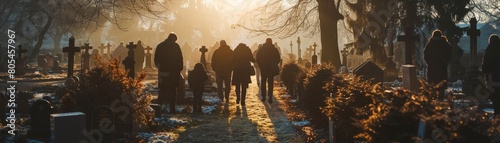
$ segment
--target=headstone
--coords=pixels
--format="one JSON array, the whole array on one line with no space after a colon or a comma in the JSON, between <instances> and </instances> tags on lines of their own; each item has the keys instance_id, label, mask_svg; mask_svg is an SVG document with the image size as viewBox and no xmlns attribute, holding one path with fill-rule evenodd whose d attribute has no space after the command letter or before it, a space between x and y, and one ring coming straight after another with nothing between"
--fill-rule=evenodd
<instances>
[{"instance_id":1,"label":"headstone","mask_svg":"<svg viewBox=\"0 0 500 143\"><path fill-rule=\"evenodd\" d=\"M24 53L27 53L28 51L26 49L22 48L22 45L19 45L18 48L19 49L18 52L18 56L16 57L15 68L15 72L16 70L15 75L17 76L21 76L25 74L26 73L25 68L26 68L26 64L24 58Z\"/></svg>"},{"instance_id":2,"label":"headstone","mask_svg":"<svg viewBox=\"0 0 500 143\"><path fill-rule=\"evenodd\" d=\"M91 67L95 67L97 64L97 59L99 56L99 50L97 49L93 49L92 52L90 61L89 66Z\"/></svg>"},{"instance_id":3,"label":"headstone","mask_svg":"<svg viewBox=\"0 0 500 143\"><path fill-rule=\"evenodd\" d=\"M366 61L366 62L360 65L360 66L353 70L354 74L358 76L362 76L362 79L367 80L372 80L372 82L377 83L382 82L383 80L383 74L384 76L383 70L374 63L370 61Z\"/></svg>"},{"instance_id":4,"label":"headstone","mask_svg":"<svg viewBox=\"0 0 500 143\"><path fill-rule=\"evenodd\" d=\"M416 75L416 66L414 65L404 65L402 66L403 82L403 87L411 91L417 91L419 87L418 85L418 81Z\"/></svg>"},{"instance_id":5,"label":"headstone","mask_svg":"<svg viewBox=\"0 0 500 143\"><path fill-rule=\"evenodd\" d=\"M81 133L86 130L86 117L84 113L80 112L69 112L67 113L50 114L50 119L51 129L49 133L51 133L51 142L56 143L75 143L79 142L87 140L86 139L85 133Z\"/></svg>"},{"instance_id":6,"label":"headstone","mask_svg":"<svg viewBox=\"0 0 500 143\"><path fill-rule=\"evenodd\" d=\"M342 65L347 66L347 57L349 53L349 50L348 52L347 47L345 47L345 49L344 47L342 51L341 49L342 59Z\"/></svg>"},{"instance_id":7,"label":"headstone","mask_svg":"<svg viewBox=\"0 0 500 143\"><path fill-rule=\"evenodd\" d=\"M45 56L43 54L39 54L37 57L37 64L38 68L42 68L45 62L44 63Z\"/></svg>"},{"instance_id":8,"label":"headstone","mask_svg":"<svg viewBox=\"0 0 500 143\"><path fill-rule=\"evenodd\" d=\"M80 48L85 50L84 51L84 52L82 56L83 60L82 67L82 71L89 70L90 66L90 55L89 50L94 48L88 44L90 43L85 43L83 47Z\"/></svg>"},{"instance_id":9,"label":"headstone","mask_svg":"<svg viewBox=\"0 0 500 143\"><path fill-rule=\"evenodd\" d=\"M114 111L111 107L103 105L97 107L92 111L91 134L92 135L98 134L102 134L102 138L97 138L93 137L92 140L93 141L107 143L114 143L115 133L115 115Z\"/></svg>"},{"instance_id":10,"label":"headstone","mask_svg":"<svg viewBox=\"0 0 500 143\"><path fill-rule=\"evenodd\" d=\"M301 64L303 63L301 55L301 50L300 46L301 40L300 42L300 37L297 38L298 48L298 55L297 53L298 59L298 63Z\"/></svg>"},{"instance_id":11,"label":"headstone","mask_svg":"<svg viewBox=\"0 0 500 143\"><path fill-rule=\"evenodd\" d=\"M146 63L145 66L143 70L146 72L154 72L155 70L152 65L152 53L149 51L153 49L149 46L148 46L145 48L146 52L145 56L146 60L145 59Z\"/></svg>"},{"instance_id":12,"label":"headstone","mask_svg":"<svg viewBox=\"0 0 500 143\"><path fill-rule=\"evenodd\" d=\"M466 71L466 73L464 79L462 91L467 95L472 96L478 96L479 92L475 92L476 88L485 89L484 87L478 79L482 77L482 73L479 69L477 59L477 37L480 36L481 31L477 29L477 22L476 18L471 18L470 23L470 27L467 31L467 35L469 35L470 39L470 54L471 61L470 66Z\"/></svg>"},{"instance_id":13,"label":"headstone","mask_svg":"<svg viewBox=\"0 0 500 143\"><path fill-rule=\"evenodd\" d=\"M317 59L318 59L317 55L316 54L316 47L319 46L315 43L317 42L314 42L313 47L314 47L312 59L312 63L313 65L317 65L318 63Z\"/></svg>"},{"instance_id":14,"label":"headstone","mask_svg":"<svg viewBox=\"0 0 500 143\"><path fill-rule=\"evenodd\" d=\"M31 107L31 128L28 134L32 138L42 140L50 140L51 134L50 130L51 130L50 114L52 114L52 107L49 102L49 101L42 99L38 99L40 100L35 101Z\"/></svg>"},{"instance_id":15,"label":"headstone","mask_svg":"<svg viewBox=\"0 0 500 143\"><path fill-rule=\"evenodd\" d=\"M59 65L59 60L55 60L54 62L54 66L52 67L52 71L55 73L60 73L64 72L60 66Z\"/></svg>"},{"instance_id":16,"label":"headstone","mask_svg":"<svg viewBox=\"0 0 500 143\"><path fill-rule=\"evenodd\" d=\"M202 53L200 59L200 63L201 63L205 66L203 67L207 67L207 62L205 57L205 53L209 51L208 50L205 46L201 46L203 47L198 50Z\"/></svg>"},{"instance_id":17,"label":"headstone","mask_svg":"<svg viewBox=\"0 0 500 143\"><path fill-rule=\"evenodd\" d=\"M56 56L57 57L56 60L58 60L60 62L64 62L64 59L63 54L59 53L57 53Z\"/></svg>"},{"instance_id":18,"label":"headstone","mask_svg":"<svg viewBox=\"0 0 500 143\"><path fill-rule=\"evenodd\" d=\"M145 54L144 50L145 50L141 41L139 40L136 45L136 48L134 50L134 60L135 62L134 67L134 71L136 74L137 76L137 73L141 73L144 65Z\"/></svg>"},{"instance_id":19,"label":"headstone","mask_svg":"<svg viewBox=\"0 0 500 143\"><path fill-rule=\"evenodd\" d=\"M49 52L45 55L45 59L47 60L47 67L53 67L53 64L55 59L54 54L53 56L51 52Z\"/></svg>"},{"instance_id":20,"label":"headstone","mask_svg":"<svg viewBox=\"0 0 500 143\"><path fill-rule=\"evenodd\" d=\"M119 61L123 61L127 55L127 51L128 51L124 45L124 44L122 41L119 46L118 45L114 51L113 50L112 56L113 58L117 58Z\"/></svg>"},{"instance_id":21,"label":"headstone","mask_svg":"<svg viewBox=\"0 0 500 143\"><path fill-rule=\"evenodd\" d=\"M48 75L48 60L47 59L43 59L42 73L41 71L41 73L45 75Z\"/></svg>"},{"instance_id":22,"label":"headstone","mask_svg":"<svg viewBox=\"0 0 500 143\"><path fill-rule=\"evenodd\" d=\"M105 53L104 49L105 51L106 47L103 42L102 44L101 42L101 45L97 48L100 49L101 56L102 55Z\"/></svg>"},{"instance_id":23,"label":"headstone","mask_svg":"<svg viewBox=\"0 0 500 143\"><path fill-rule=\"evenodd\" d=\"M75 52L80 52L80 48L79 47L75 47L74 44L75 40L74 37L70 37L69 40L69 46L63 48L63 52L68 53L68 67L67 76L68 78L72 76L74 71L73 70L74 68Z\"/></svg>"},{"instance_id":24,"label":"headstone","mask_svg":"<svg viewBox=\"0 0 500 143\"><path fill-rule=\"evenodd\" d=\"M126 72L127 70L128 72L128 76L129 78L133 78L135 77L134 64L135 64L134 57L134 50L136 47L133 42L129 42L129 45L127 45L127 49L129 49L128 54L128 56L124 59L122 63L124 64Z\"/></svg>"},{"instance_id":25,"label":"headstone","mask_svg":"<svg viewBox=\"0 0 500 143\"><path fill-rule=\"evenodd\" d=\"M110 48L112 47L110 43L107 43L106 47L104 48L106 48L106 52L103 51L101 55L103 62L108 62L111 58Z\"/></svg>"}]
</instances>

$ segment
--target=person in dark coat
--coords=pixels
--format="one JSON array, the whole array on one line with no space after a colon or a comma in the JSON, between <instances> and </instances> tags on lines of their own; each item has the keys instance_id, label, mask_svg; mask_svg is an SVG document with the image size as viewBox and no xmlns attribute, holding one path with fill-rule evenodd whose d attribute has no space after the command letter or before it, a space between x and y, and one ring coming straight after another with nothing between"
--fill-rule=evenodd
<instances>
[{"instance_id":1,"label":"person in dark coat","mask_svg":"<svg viewBox=\"0 0 500 143\"><path fill-rule=\"evenodd\" d=\"M267 37L266 41L261 48L257 51L257 55L256 60L260 68L261 74L261 88L262 102L266 102L266 93L269 98L268 102L272 104L274 76L278 75L280 71L279 66L279 64L281 60L278 49L272 44L272 39ZM267 83L267 93L266 90L266 81Z\"/></svg>"},{"instance_id":2,"label":"person in dark coat","mask_svg":"<svg viewBox=\"0 0 500 143\"><path fill-rule=\"evenodd\" d=\"M183 68L183 59L181 50L179 45L176 43L177 37L174 33L170 33L167 39L159 44L156 48L154 60L155 64L158 69L158 75L159 95L158 100L164 109L166 103L170 100L170 113L176 113L176 104L177 88L180 82L180 73Z\"/></svg>"},{"instance_id":3,"label":"person in dark coat","mask_svg":"<svg viewBox=\"0 0 500 143\"><path fill-rule=\"evenodd\" d=\"M141 73L144 65L145 55L144 47L141 41L140 40L137 42L137 46L135 50L134 48L135 55L134 53L135 66L134 64L134 70L136 73L136 75Z\"/></svg>"},{"instance_id":4,"label":"person in dark coat","mask_svg":"<svg viewBox=\"0 0 500 143\"><path fill-rule=\"evenodd\" d=\"M241 100L241 105L245 106L246 92L247 87L248 89L248 84L251 83L251 75L252 67L250 62L255 62L255 60L249 47L242 43L241 43L234 49L233 58L233 63L234 67L232 80L232 84L236 86L235 91L236 89L236 97L237 95L236 103L239 104Z\"/></svg>"},{"instance_id":5,"label":"person in dark coat","mask_svg":"<svg viewBox=\"0 0 500 143\"><path fill-rule=\"evenodd\" d=\"M225 40L221 40L220 43L220 47L216 50L215 50L213 55L212 58L212 68L216 75L216 82L218 90L218 96L223 102L225 97L226 103L230 102L229 101L229 95L231 88L231 76L233 69L233 65L232 61L233 57L233 50L227 45Z\"/></svg>"},{"instance_id":6,"label":"person in dark coat","mask_svg":"<svg viewBox=\"0 0 500 143\"><path fill-rule=\"evenodd\" d=\"M489 37L489 44L485 50L485 54L483 58L482 67L482 71L484 75L487 82L488 91L491 95L489 96L493 103L494 109L494 114L496 115L500 115L500 66L495 62L500 62L500 39L498 35L494 34Z\"/></svg>"},{"instance_id":7,"label":"person in dark coat","mask_svg":"<svg viewBox=\"0 0 500 143\"><path fill-rule=\"evenodd\" d=\"M424 51L424 58L428 65L427 74L428 82L432 84L438 84L443 81L444 82L439 89L439 94L437 98L440 100L444 100L444 92L447 86L446 79L447 81L447 69L448 61L450 60L452 51L451 46L448 42L446 38L442 34L440 30L435 30L432 35L427 44Z\"/></svg>"},{"instance_id":8,"label":"person in dark coat","mask_svg":"<svg viewBox=\"0 0 500 143\"><path fill-rule=\"evenodd\" d=\"M193 70L188 72L189 77L188 78L188 83L190 88L193 92L194 97L193 100L193 108L194 112L200 113L202 110L202 97L204 89L204 82L209 79L204 66L202 63L196 63Z\"/></svg>"}]
</instances>

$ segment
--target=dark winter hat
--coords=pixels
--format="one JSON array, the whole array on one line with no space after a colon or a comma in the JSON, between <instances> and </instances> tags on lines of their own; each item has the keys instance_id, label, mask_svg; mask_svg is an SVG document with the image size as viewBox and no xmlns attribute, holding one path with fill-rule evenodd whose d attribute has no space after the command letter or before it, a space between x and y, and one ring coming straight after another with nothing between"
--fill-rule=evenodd
<instances>
[{"instance_id":1,"label":"dark winter hat","mask_svg":"<svg viewBox=\"0 0 500 143\"><path fill-rule=\"evenodd\" d=\"M497 34L494 34L490 35L489 39L489 43L499 43L500 42L500 38Z\"/></svg>"},{"instance_id":2,"label":"dark winter hat","mask_svg":"<svg viewBox=\"0 0 500 143\"><path fill-rule=\"evenodd\" d=\"M271 38L267 38L266 41L267 44L272 44L272 39Z\"/></svg>"}]
</instances>

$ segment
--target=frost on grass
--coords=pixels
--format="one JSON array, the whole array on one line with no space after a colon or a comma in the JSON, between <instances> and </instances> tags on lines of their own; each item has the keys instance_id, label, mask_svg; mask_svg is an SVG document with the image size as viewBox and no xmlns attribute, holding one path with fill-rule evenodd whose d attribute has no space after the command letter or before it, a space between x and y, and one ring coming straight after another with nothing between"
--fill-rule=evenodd
<instances>
[{"instance_id":1,"label":"frost on grass","mask_svg":"<svg viewBox=\"0 0 500 143\"><path fill-rule=\"evenodd\" d=\"M301 121L292 122L295 126L299 126L300 127L305 126L310 124L310 122L306 120Z\"/></svg>"},{"instance_id":2,"label":"frost on grass","mask_svg":"<svg viewBox=\"0 0 500 143\"><path fill-rule=\"evenodd\" d=\"M210 114L214 111L216 110L215 106L207 106L202 108L202 112L206 114Z\"/></svg>"},{"instance_id":3,"label":"frost on grass","mask_svg":"<svg viewBox=\"0 0 500 143\"><path fill-rule=\"evenodd\" d=\"M142 132L138 133L138 138L139 138L149 143L167 143L172 142L174 141L173 136L171 133L165 132L155 133Z\"/></svg>"}]
</instances>

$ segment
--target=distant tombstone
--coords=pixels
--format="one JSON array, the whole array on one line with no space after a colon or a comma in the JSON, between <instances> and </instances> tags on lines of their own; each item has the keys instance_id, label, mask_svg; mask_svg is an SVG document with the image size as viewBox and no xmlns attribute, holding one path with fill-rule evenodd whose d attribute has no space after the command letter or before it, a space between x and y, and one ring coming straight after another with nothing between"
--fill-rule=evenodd
<instances>
[{"instance_id":1,"label":"distant tombstone","mask_svg":"<svg viewBox=\"0 0 500 143\"><path fill-rule=\"evenodd\" d=\"M104 50L106 49L106 45L105 47L104 43L100 43L102 44L97 48L101 51L100 52L102 56L105 52ZM94 53L94 52L93 51L93 53Z\"/></svg>"},{"instance_id":2,"label":"distant tombstone","mask_svg":"<svg viewBox=\"0 0 500 143\"><path fill-rule=\"evenodd\" d=\"M112 47L110 43L109 42L106 46L106 52L102 52L102 58L104 62L108 62L111 58L109 57L111 56L110 49Z\"/></svg>"},{"instance_id":3,"label":"distant tombstone","mask_svg":"<svg viewBox=\"0 0 500 143\"><path fill-rule=\"evenodd\" d=\"M29 132L29 136L35 139L47 140L50 139L51 135L50 128L51 130L50 119L50 115L52 112L52 108L48 100L40 99L36 101L35 101L31 107L31 128Z\"/></svg>"},{"instance_id":4,"label":"distant tombstone","mask_svg":"<svg viewBox=\"0 0 500 143\"><path fill-rule=\"evenodd\" d=\"M82 56L83 59L82 68L83 71L88 70L90 67L90 55L89 50L94 48L88 44L90 43L85 43L83 47L80 48L85 50L84 51L84 52Z\"/></svg>"},{"instance_id":5,"label":"distant tombstone","mask_svg":"<svg viewBox=\"0 0 500 143\"><path fill-rule=\"evenodd\" d=\"M81 132L86 130L86 117L84 113L80 112L70 112L66 113L50 114L51 134L51 142L56 143L75 143L83 141L85 141L85 136L86 135Z\"/></svg>"},{"instance_id":6,"label":"distant tombstone","mask_svg":"<svg viewBox=\"0 0 500 143\"><path fill-rule=\"evenodd\" d=\"M37 64L38 68L42 68L44 64L44 62L45 56L43 54L39 54L37 57Z\"/></svg>"},{"instance_id":7,"label":"distant tombstone","mask_svg":"<svg viewBox=\"0 0 500 143\"><path fill-rule=\"evenodd\" d=\"M74 37L70 37L69 40L69 46L63 48L63 52L68 53L68 63L67 78L72 77L73 73L73 71L75 60L75 54L76 52L80 52L80 48L79 47L75 47L74 44L75 40ZM78 55L77 57L79 57Z\"/></svg>"},{"instance_id":8,"label":"distant tombstone","mask_svg":"<svg viewBox=\"0 0 500 143\"><path fill-rule=\"evenodd\" d=\"M402 66L403 82L403 87L411 91L417 91L418 89L418 83L416 75L416 66L414 65L404 65Z\"/></svg>"},{"instance_id":9,"label":"distant tombstone","mask_svg":"<svg viewBox=\"0 0 500 143\"><path fill-rule=\"evenodd\" d=\"M383 80L384 73L383 70L374 63L370 61L368 61L362 64L358 67L353 70L354 74L358 76L362 76L362 79L365 80L369 80L373 79L372 82L377 83L382 82Z\"/></svg>"},{"instance_id":10,"label":"distant tombstone","mask_svg":"<svg viewBox=\"0 0 500 143\"><path fill-rule=\"evenodd\" d=\"M43 59L43 64L41 73L45 75L48 75L48 60L47 59Z\"/></svg>"},{"instance_id":11,"label":"distant tombstone","mask_svg":"<svg viewBox=\"0 0 500 143\"><path fill-rule=\"evenodd\" d=\"M97 49L93 49L92 52L90 62L90 67L95 67L97 64L97 58L99 55L99 50Z\"/></svg>"},{"instance_id":12,"label":"distant tombstone","mask_svg":"<svg viewBox=\"0 0 500 143\"><path fill-rule=\"evenodd\" d=\"M22 48L22 45L19 45L18 48L19 49L18 52L18 56L16 57L15 68L15 75L20 76L24 75L26 73L25 68L26 68L26 64L24 58L24 53L27 53L28 51L26 49Z\"/></svg>"},{"instance_id":13,"label":"distant tombstone","mask_svg":"<svg viewBox=\"0 0 500 143\"><path fill-rule=\"evenodd\" d=\"M136 47L133 42L129 42L129 45L127 45L127 49L129 49L128 54L128 55L122 62L122 64L124 64L126 72L127 70L128 72L128 77L130 78L134 78L135 76L134 65L135 63L134 58L134 54L135 54L134 50Z\"/></svg>"},{"instance_id":14,"label":"distant tombstone","mask_svg":"<svg viewBox=\"0 0 500 143\"><path fill-rule=\"evenodd\" d=\"M153 72L155 70L152 65L152 53L150 53L150 49L151 50L153 49L149 46L148 46L144 49L146 50L145 59L146 57L145 61L145 63L146 61L145 66L143 70L146 72Z\"/></svg>"},{"instance_id":15,"label":"distant tombstone","mask_svg":"<svg viewBox=\"0 0 500 143\"><path fill-rule=\"evenodd\" d=\"M55 60L54 62L54 66L52 67L52 71L55 73L60 73L64 72L60 66L59 65L59 60Z\"/></svg>"},{"instance_id":16,"label":"distant tombstone","mask_svg":"<svg viewBox=\"0 0 500 143\"><path fill-rule=\"evenodd\" d=\"M45 59L47 60L47 67L53 67L53 64L55 59L54 54L53 56L51 52L49 52L45 55Z\"/></svg>"},{"instance_id":17,"label":"distant tombstone","mask_svg":"<svg viewBox=\"0 0 500 143\"><path fill-rule=\"evenodd\" d=\"M115 129L115 115L114 111L111 107L103 105L102 105L93 109L92 113L91 130L91 135L99 134L103 134L101 138L92 138L91 141L92 142L114 143ZM96 132L100 132L101 133L96 133Z\"/></svg>"},{"instance_id":18,"label":"distant tombstone","mask_svg":"<svg viewBox=\"0 0 500 143\"><path fill-rule=\"evenodd\" d=\"M59 53L57 53L56 56L57 57L56 60L58 60L60 62L64 62L64 59L63 54Z\"/></svg>"}]
</instances>

